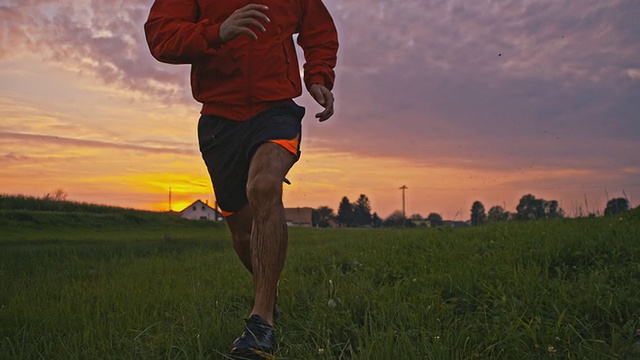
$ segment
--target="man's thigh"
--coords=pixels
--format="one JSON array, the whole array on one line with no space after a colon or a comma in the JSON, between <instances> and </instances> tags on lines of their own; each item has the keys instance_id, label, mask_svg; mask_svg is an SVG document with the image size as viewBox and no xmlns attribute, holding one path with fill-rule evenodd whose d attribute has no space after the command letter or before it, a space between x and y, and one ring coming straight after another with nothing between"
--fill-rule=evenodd
<instances>
[{"instance_id":1,"label":"man's thigh","mask_svg":"<svg viewBox=\"0 0 640 360\"><path fill-rule=\"evenodd\" d=\"M267 181L271 180L278 183L282 183L286 175L289 170L297 160L297 156L279 144L272 142L266 142L258 147L251 161L248 176L248 182L257 181Z\"/></svg>"},{"instance_id":2,"label":"man's thigh","mask_svg":"<svg viewBox=\"0 0 640 360\"><path fill-rule=\"evenodd\" d=\"M226 218L242 209L248 202L246 196L246 185L249 162L245 154L249 142L244 123L213 116L201 116L198 127L198 134L200 150L212 182L217 204Z\"/></svg>"},{"instance_id":3,"label":"man's thigh","mask_svg":"<svg viewBox=\"0 0 640 360\"><path fill-rule=\"evenodd\" d=\"M213 116L201 116L198 128L198 134L201 152L212 180L217 202L226 217L242 209L248 202L246 191L248 182L259 174L276 177L281 181L300 155L301 123L304 113L304 108L292 103L276 106L267 110L244 123Z\"/></svg>"},{"instance_id":4,"label":"man's thigh","mask_svg":"<svg viewBox=\"0 0 640 360\"><path fill-rule=\"evenodd\" d=\"M251 119L249 125L251 128L252 133L247 155L252 160L258 149L265 143L273 143L278 145L294 155L297 159L300 154L300 145L302 137L302 127L301 123L305 113L305 109L293 102L276 106L269 109Z\"/></svg>"},{"instance_id":5,"label":"man's thigh","mask_svg":"<svg viewBox=\"0 0 640 360\"><path fill-rule=\"evenodd\" d=\"M262 181L273 181L273 185L280 185L288 171L298 159L300 155L300 144L302 136L302 128L301 124L305 109L292 102L290 103L274 107L264 112L254 119L255 132L249 149L250 165L248 176L248 182L251 187L258 178Z\"/></svg>"}]
</instances>

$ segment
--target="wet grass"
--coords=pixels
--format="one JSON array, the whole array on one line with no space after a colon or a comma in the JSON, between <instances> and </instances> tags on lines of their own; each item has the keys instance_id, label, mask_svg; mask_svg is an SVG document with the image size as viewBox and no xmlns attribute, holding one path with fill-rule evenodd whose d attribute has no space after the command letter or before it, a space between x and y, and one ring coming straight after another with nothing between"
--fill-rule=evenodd
<instances>
[{"instance_id":1,"label":"wet grass","mask_svg":"<svg viewBox=\"0 0 640 360\"><path fill-rule=\"evenodd\" d=\"M282 309L278 358L282 359L640 359L640 212L636 210L618 217L503 224L464 229L292 229L287 265L282 276L279 303ZM233 253L227 231L221 224L187 222L152 214L109 214L79 215L4 211L0 216L0 359L222 359L239 332L252 300L252 282Z\"/></svg>"}]
</instances>

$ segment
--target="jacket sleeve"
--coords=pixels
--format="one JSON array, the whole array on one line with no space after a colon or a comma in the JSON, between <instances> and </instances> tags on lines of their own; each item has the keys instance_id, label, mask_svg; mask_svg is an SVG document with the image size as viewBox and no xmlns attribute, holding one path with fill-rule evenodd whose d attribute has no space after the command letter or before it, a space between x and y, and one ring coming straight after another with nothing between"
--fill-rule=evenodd
<instances>
[{"instance_id":1,"label":"jacket sleeve","mask_svg":"<svg viewBox=\"0 0 640 360\"><path fill-rule=\"evenodd\" d=\"M299 30L298 43L303 49L305 58L304 71L304 80L307 90L314 83L322 84L330 90L334 87L335 75L334 69L337 61L338 41L337 31L335 25L331 16L321 0L306 0L304 8Z\"/></svg>"},{"instance_id":2,"label":"jacket sleeve","mask_svg":"<svg viewBox=\"0 0 640 360\"><path fill-rule=\"evenodd\" d=\"M203 57L217 54L217 48L221 45L219 35L219 24L213 24L207 19L199 20L199 9L195 0L155 0L150 12L148 19L144 26L146 38L151 54L159 61L174 64L191 64L200 61Z\"/></svg>"}]
</instances>

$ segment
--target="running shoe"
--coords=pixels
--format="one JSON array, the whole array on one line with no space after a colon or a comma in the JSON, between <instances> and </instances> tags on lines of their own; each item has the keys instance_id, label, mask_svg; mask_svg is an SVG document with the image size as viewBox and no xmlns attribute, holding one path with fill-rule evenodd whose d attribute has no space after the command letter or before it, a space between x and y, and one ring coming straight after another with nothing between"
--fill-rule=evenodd
<instances>
[{"instance_id":1,"label":"running shoe","mask_svg":"<svg viewBox=\"0 0 640 360\"><path fill-rule=\"evenodd\" d=\"M274 351L275 353L275 332L273 327L268 324L258 315L254 315L245 320L245 330L241 336L234 341L231 353L231 358L237 360L275 360Z\"/></svg>"}]
</instances>

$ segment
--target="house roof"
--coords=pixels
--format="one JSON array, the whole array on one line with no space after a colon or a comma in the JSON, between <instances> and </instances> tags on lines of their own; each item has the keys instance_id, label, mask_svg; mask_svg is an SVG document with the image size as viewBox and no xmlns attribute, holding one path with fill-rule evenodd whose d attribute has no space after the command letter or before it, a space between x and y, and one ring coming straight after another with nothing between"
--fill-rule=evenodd
<instances>
[{"instance_id":1,"label":"house roof","mask_svg":"<svg viewBox=\"0 0 640 360\"><path fill-rule=\"evenodd\" d=\"M205 206L214 211L216 211L217 210L213 208L199 199L186 207L182 210L179 212L181 213L195 205L201 205Z\"/></svg>"}]
</instances>

